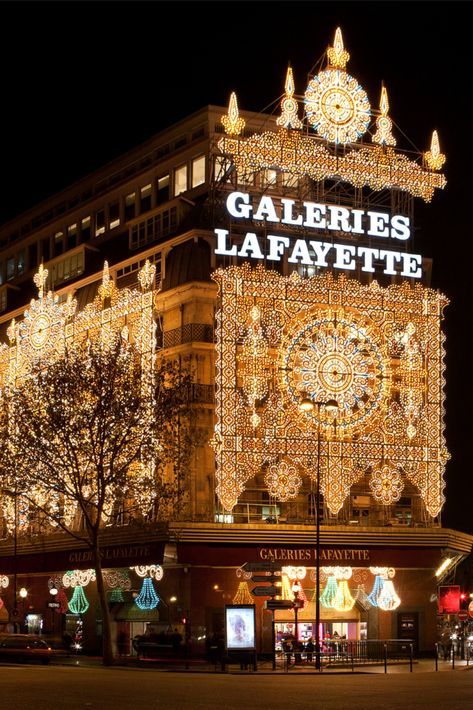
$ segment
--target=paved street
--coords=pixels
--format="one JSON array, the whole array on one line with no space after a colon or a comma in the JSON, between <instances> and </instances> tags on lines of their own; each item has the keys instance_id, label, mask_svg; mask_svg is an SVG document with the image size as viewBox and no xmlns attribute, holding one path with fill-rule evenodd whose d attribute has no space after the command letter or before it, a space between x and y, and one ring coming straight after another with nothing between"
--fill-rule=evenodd
<instances>
[{"instance_id":1,"label":"paved street","mask_svg":"<svg viewBox=\"0 0 473 710\"><path fill-rule=\"evenodd\" d=\"M424 668L423 664L416 665L411 674L406 666L384 673L384 669L372 669L364 673L273 673L269 672L246 673L236 669L226 673L183 671L145 667L104 668L99 665L87 665L78 658L78 664L42 666L0 664L0 686L2 690L2 706L18 710L77 710L87 708L102 710L133 710L158 708L162 710L200 710L206 708L218 708L222 710L287 710L291 708L326 710L429 710L465 710L471 706L473 694L473 668L456 666L454 671L445 663L438 672ZM434 669L434 662L429 662L429 667Z\"/></svg>"}]
</instances>

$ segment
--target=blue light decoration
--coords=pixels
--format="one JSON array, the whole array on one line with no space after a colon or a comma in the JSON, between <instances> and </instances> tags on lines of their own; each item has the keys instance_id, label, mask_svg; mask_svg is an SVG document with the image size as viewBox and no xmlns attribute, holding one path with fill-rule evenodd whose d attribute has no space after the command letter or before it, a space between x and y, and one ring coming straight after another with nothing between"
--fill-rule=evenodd
<instances>
[{"instance_id":1,"label":"blue light decoration","mask_svg":"<svg viewBox=\"0 0 473 710\"><path fill-rule=\"evenodd\" d=\"M376 575L375 580L372 591L368 596L368 600L373 606L378 607L378 603L379 597L383 589L384 585L384 578L380 575Z\"/></svg>"},{"instance_id":2,"label":"blue light decoration","mask_svg":"<svg viewBox=\"0 0 473 710\"><path fill-rule=\"evenodd\" d=\"M82 614L86 612L89 607L89 603L86 597L82 586L76 586L74 589L73 595L68 605L70 611L74 614Z\"/></svg>"},{"instance_id":3,"label":"blue light decoration","mask_svg":"<svg viewBox=\"0 0 473 710\"><path fill-rule=\"evenodd\" d=\"M333 604L333 601L338 590L338 586L337 581L335 575L330 575L327 580L325 588L319 598L323 606L327 608L332 608Z\"/></svg>"},{"instance_id":4,"label":"blue light decoration","mask_svg":"<svg viewBox=\"0 0 473 710\"><path fill-rule=\"evenodd\" d=\"M140 593L135 600L135 604L142 610L150 610L155 608L159 603L160 599L156 592L154 588L152 579L149 577L144 577L142 587Z\"/></svg>"}]
</instances>

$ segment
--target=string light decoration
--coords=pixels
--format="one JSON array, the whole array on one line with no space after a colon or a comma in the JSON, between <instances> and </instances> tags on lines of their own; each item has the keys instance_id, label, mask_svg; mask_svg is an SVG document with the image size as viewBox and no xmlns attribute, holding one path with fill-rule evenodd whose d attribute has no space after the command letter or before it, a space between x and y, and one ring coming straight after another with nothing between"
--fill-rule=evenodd
<instances>
[{"instance_id":1,"label":"string light decoration","mask_svg":"<svg viewBox=\"0 0 473 710\"><path fill-rule=\"evenodd\" d=\"M129 575L126 570L103 570L103 576L105 581L109 588L113 589L118 588L123 591L129 591L131 588L131 580Z\"/></svg>"},{"instance_id":2,"label":"string light decoration","mask_svg":"<svg viewBox=\"0 0 473 710\"><path fill-rule=\"evenodd\" d=\"M395 575L395 569L391 567L370 567L370 571L375 575L375 579L372 591L367 598L372 605L386 611L391 611L395 609L400 605L401 601L394 588L392 579Z\"/></svg>"},{"instance_id":3,"label":"string light decoration","mask_svg":"<svg viewBox=\"0 0 473 710\"><path fill-rule=\"evenodd\" d=\"M87 586L91 582L96 582L96 573L94 569L89 569L87 570L72 570L65 573L62 578L62 583L65 588L81 586L82 587Z\"/></svg>"},{"instance_id":4,"label":"string light decoration","mask_svg":"<svg viewBox=\"0 0 473 710\"><path fill-rule=\"evenodd\" d=\"M83 614L89 609L89 604L82 586L79 585L74 587L73 595L68 605L69 609L72 613L78 615Z\"/></svg>"},{"instance_id":5,"label":"string light decoration","mask_svg":"<svg viewBox=\"0 0 473 710\"><path fill-rule=\"evenodd\" d=\"M371 591L368 595L368 599L371 604L376 607L378 606L378 600L383 588L384 584L384 579L383 575L377 574L375 578L373 587Z\"/></svg>"},{"instance_id":6,"label":"string light decoration","mask_svg":"<svg viewBox=\"0 0 473 710\"><path fill-rule=\"evenodd\" d=\"M270 495L278 500L283 502L296 497L302 484L302 479L298 474L295 467L290 465L284 460L276 464L270 465L268 473L264 476L264 481L268 489Z\"/></svg>"},{"instance_id":7,"label":"string light decoration","mask_svg":"<svg viewBox=\"0 0 473 710\"><path fill-rule=\"evenodd\" d=\"M139 576L144 577L148 576L155 579L159 582L163 577L164 571L162 565L143 565L129 567Z\"/></svg>"},{"instance_id":8,"label":"string light decoration","mask_svg":"<svg viewBox=\"0 0 473 710\"><path fill-rule=\"evenodd\" d=\"M401 601L394 588L392 580L389 579L384 581L383 587L377 599L377 604L379 608L385 611L390 611L394 610L400 606Z\"/></svg>"},{"instance_id":9,"label":"string light decoration","mask_svg":"<svg viewBox=\"0 0 473 710\"><path fill-rule=\"evenodd\" d=\"M54 611L59 614L63 614L67 612L69 607L69 603L64 589L62 586L58 588L58 593L56 596L55 601L60 604Z\"/></svg>"},{"instance_id":10,"label":"string light decoration","mask_svg":"<svg viewBox=\"0 0 473 710\"><path fill-rule=\"evenodd\" d=\"M125 601L125 600L122 588L115 588L111 590L109 597L109 601L113 603L121 603Z\"/></svg>"},{"instance_id":11,"label":"string light decoration","mask_svg":"<svg viewBox=\"0 0 473 710\"><path fill-rule=\"evenodd\" d=\"M399 471L384 463L379 470L374 470L371 476L369 484L373 495L376 501L380 502L385 505L389 505L399 500L404 486L404 482Z\"/></svg>"},{"instance_id":12,"label":"string light decoration","mask_svg":"<svg viewBox=\"0 0 473 710\"><path fill-rule=\"evenodd\" d=\"M338 590L338 586L337 579L334 574L328 576L325 588L319 598L323 606L327 608L332 608L335 597Z\"/></svg>"},{"instance_id":13,"label":"string light decoration","mask_svg":"<svg viewBox=\"0 0 473 710\"><path fill-rule=\"evenodd\" d=\"M144 577L140 593L134 600L136 605L142 610L150 610L158 606L160 599L154 588L152 577Z\"/></svg>"},{"instance_id":14,"label":"string light decoration","mask_svg":"<svg viewBox=\"0 0 473 710\"><path fill-rule=\"evenodd\" d=\"M355 604L355 600L351 594L350 590L348 586L348 581L345 579L343 579L338 582L338 586L337 591L334 598L332 602L332 607L336 610L342 612L351 610Z\"/></svg>"},{"instance_id":15,"label":"string light decoration","mask_svg":"<svg viewBox=\"0 0 473 710\"><path fill-rule=\"evenodd\" d=\"M142 432L139 459L121 470L126 470L119 486L108 485L104 493L103 521L106 525L114 522L117 502L127 495L126 503L146 516L159 496L159 482L163 465L156 466L156 461L164 460L167 450L172 451L166 442L164 428L154 427L155 411L153 383L160 366L156 350L155 266L147 261L137 277L142 289L117 289L105 261L101 284L95 300L78 313L76 300L70 295L63 301L47 290L48 272L41 266L33 279L38 288L38 298L31 301L20 323L13 319L7 330L9 343L0 343L0 391L3 398L9 392L11 401L31 376L37 381L38 374L65 360L65 353L84 353L101 350L104 356L120 342L125 345L120 349L124 371L130 372L134 368L140 369L140 385L144 396L137 423ZM25 461L22 485L27 494L20 490L17 500L17 515L15 520L15 506L11 496L0 496L0 511L10 534L16 529L19 535L31 530L32 511L44 508L47 525L54 527L60 521L72 528L79 514L77 499L64 493L68 476L74 477L75 469L64 475L60 494L48 487L47 482L33 486L26 482L29 470L36 470L38 480L37 457L32 454L31 466L26 464L26 453L23 446L21 451ZM93 507L100 498L95 479L88 488L84 486L83 493ZM13 412L8 424L11 434L16 429ZM124 446L120 456L132 460L131 452ZM13 456L15 452L14 437L9 436ZM17 481L8 481L5 487L14 488ZM132 447L137 439L131 436L127 439ZM115 460L118 468L122 458ZM86 460L80 470L86 470Z\"/></svg>"},{"instance_id":16,"label":"string light decoration","mask_svg":"<svg viewBox=\"0 0 473 710\"><path fill-rule=\"evenodd\" d=\"M0 588L6 589L9 585L9 577L5 575L0 575Z\"/></svg>"},{"instance_id":17,"label":"string light decoration","mask_svg":"<svg viewBox=\"0 0 473 710\"><path fill-rule=\"evenodd\" d=\"M299 127L293 83L292 71L286 75L285 96L281 104L282 112L276 122L278 130L242 137L244 122L239 115L236 94L232 92L228 112L221 120L227 135L219 140L218 147L222 155L230 158L241 175L263 170L279 168L283 172L299 177L307 176L316 181L331 179L344 181L358 188L368 187L375 191L394 189L404 191L427 202L431 200L436 189L443 189L446 184L445 176L439 172L446 158L440 152L437 132L433 135L430 150L412 159L412 151L393 150L396 142L392 134L392 122L388 115L389 106L386 89L382 90L379 114L375 121L376 130L371 145L358 142L369 128L372 113L367 95L355 79L344 70L349 57L344 47L341 29L337 27L334 44L327 52L328 66L309 82L305 95L305 119L319 135L305 134ZM343 150L333 150L333 146L343 145Z\"/></svg>"},{"instance_id":18,"label":"string light decoration","mask_svg":"<svg viewBox=\"0 0 473 710\"><path fill-rule=\"evenodd\" d=\"M238 585L237 591L233 599L233 604L252 604L254 600L252 595L249 589L247 581L240 581Z\"/></svg>"},{"instance_id":19,"label":"string light decoration","mask_svg":"<svg viewBox=\"0 0 473 710\"><path fill-rule=\"evenodd\" d=\"M390 463L389 477L372 476L373 485L382 502L395 499L406 480L417 488L429 515L436 517L444 504L444 469L449 457L444 438L444 335L440 327L448 300L442 293L406 282L382 288L375 280L369 285L328 272L306 279L294 273L287 278L260 265L253 269L247 264L215 270L213 277L219 288L216 335L216 425L213 445L216 462L216 493L224 509L230 512L248 485L255 486L255 478L270 469L276 477L278 463L287 459L304 481L315 482L318 451L315 430L320 432L320 488L329 511L337 514L354 484L364 476ZM268 344L264 358L259 360L260 349L244 351L246 337L256 322L250 315L257 303L258 336ZM304 413L298 406L306 392L315 401L336 400L340 412L335 421L323 406ZM264 384L252 398L246 384L254 375ZM285 493L274 482L280 478L265 481L278 496ZM288 479L286 495L295 492ZM251 419L254 413L259 419L256 427ZM414 337L416 346L408 345Z\"/></svg>"}]
</instances>

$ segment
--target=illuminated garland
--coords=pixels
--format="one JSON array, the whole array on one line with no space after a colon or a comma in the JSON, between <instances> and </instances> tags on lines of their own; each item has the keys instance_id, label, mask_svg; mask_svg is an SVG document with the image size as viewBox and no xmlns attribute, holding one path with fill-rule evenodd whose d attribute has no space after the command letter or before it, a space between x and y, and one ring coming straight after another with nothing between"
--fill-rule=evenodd
<instances>
[{"instance_id":1,"label":"illuminated garland","mask_svg":"<svg viewBox=\"0 0 473 710\"><path fill-rule=\"evenodd\" d=\"M233 604L252 604L254 600L252 595L249 590L248 582L244 581L240 581L238 587L237 591L233 599Z\"/></svg>"},{"instance_id":2,"label":"illuminated garland","mask_svg":"<svg viewBox=\"0 0 473 710\"><path fill-rule=\"evenodd\" d=\"M334 600L338 590L338 584L335 575L330 575L327 580L326 585L322 593L319 598L323 606L327 608L332 608Z\"/></svg>"}]
</instances>

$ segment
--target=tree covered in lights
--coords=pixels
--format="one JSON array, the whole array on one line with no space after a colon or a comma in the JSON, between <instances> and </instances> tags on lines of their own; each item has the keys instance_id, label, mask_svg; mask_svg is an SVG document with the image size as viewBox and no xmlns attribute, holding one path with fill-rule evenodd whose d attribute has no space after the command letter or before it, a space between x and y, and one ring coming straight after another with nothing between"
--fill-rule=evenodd
<instances>
[{"instance_id":1,"label":"tree covered in lights","mask_svg":"<svg viewBox=\"0 0 473 710\"><path fill-rule=\"evenodd\" d=\"M160 518L160 509L167 511L180 505L179 494L192 448L189 397L190 375L177 364L153 357L153 366L122 332L69 346L60 357L45 360L41 357L31 362L27 376L3 389L0 413L0 445L4 453L0 462L0 486L6 495L15 499L15 526L22 523L41 532L59 528L86 544L93 554L103 621L103 660L106 665L113 661L109 613L101 564L101 535L105 526L115 524L118 518L146 522L149 516Z\"/></svg>"}]
</instances>

